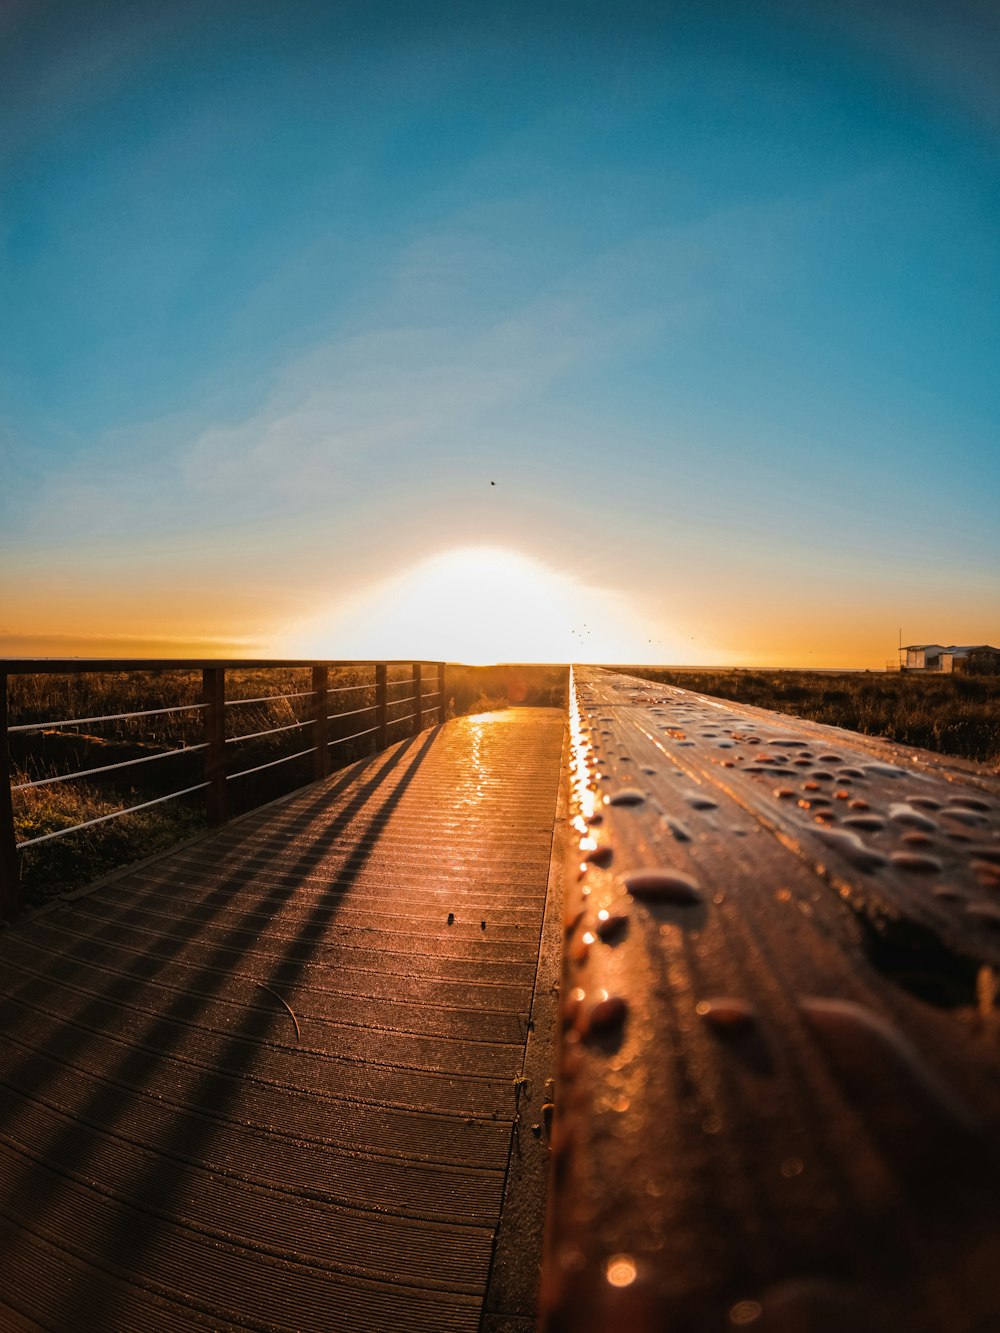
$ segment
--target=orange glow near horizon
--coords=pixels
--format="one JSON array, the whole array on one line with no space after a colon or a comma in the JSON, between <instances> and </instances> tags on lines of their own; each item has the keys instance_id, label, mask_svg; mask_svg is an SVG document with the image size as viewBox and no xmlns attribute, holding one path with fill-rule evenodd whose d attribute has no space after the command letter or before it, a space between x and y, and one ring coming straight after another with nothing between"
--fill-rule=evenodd
<instances>
[{"instance_id":1,"label":"orange glow near horizon","mask_svg":"<svg viewBox=\"0 0 1000 1333\"><path fill-rule=\"evenodd\" d=\"M497 547L464 547L441 553L306 622L295 625L274 642L277 650L294 655L405 658L412 656L480 664L508 661L539 662L634 660L647 636L641 619L623 596L591 587L517 552Z\"/></svg>"},{"instance_id":2,"label":"orange glow near horizon","mask_svg":"<svg viewBox=\"0 0 1000 1333\"><path fill-rule=\"evenodd\" d=\"M259 658L263 657L410 658L476 663L534 661L756 668L882 669L896 658L896 630L887 633L882 609L832 596L803 600L800 589L781 587L767 615L761 617L740 582L709 610L700 593L692 594L689 568L669 564L615 588L588 584L585 573L569 573L505 546L459 546L417 561L400 550L397 574L364 585L346 562L334 582L314 570L304 579L299 552L291 551L260 569L233 556L213 582L194 556L167 566L155 551L142 558L117 550L93 564L80 560L60 576L40 565L14 567L0 597L0 657ZM997 642L997 634L974 608L972 594L955 588L947 614L933 618L917 594L899 609L903 626L943 625L940 642ZM904 643L922 638L904 627Z\"/></svg>"}]
</instances>

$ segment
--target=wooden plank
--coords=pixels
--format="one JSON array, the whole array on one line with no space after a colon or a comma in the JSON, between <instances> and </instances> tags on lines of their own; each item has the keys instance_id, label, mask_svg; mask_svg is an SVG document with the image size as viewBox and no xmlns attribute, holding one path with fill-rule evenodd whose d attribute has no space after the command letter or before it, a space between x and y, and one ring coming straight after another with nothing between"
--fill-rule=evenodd
<instances>
[{"instance_id":1,"label":"wooden plank","mask_svg":"<svg viewBox=\"0 0 1000 1333\"><path fill-rule=\"evenodd\" d=\"M14 1328L201 1328L475 1333L479 1327L519 1105L521 1071L537 998L533 984L545 905L564 718L556 709L518 709L425 732L281 802L23 921L0 935L0 1243L4 1248L0 1326ZM544 1145L522 1129L523 1153L544 1160Z\"/></svg>"},{"instance_id":2,"label":"wooden plank","mask_svg":"<svg viewBox=\"0 0 1000 1333\"><path fill-rule=\"evenodd\" d=\"M973 765L617 674L575 670L572 696L575 887L568 900L562 1039L542 1317L546 1331L762 1328L977 1333L1000 1326L1000 1200L995 1143L1000 1123L1000 1017L995 1002L1000 953L1000 781Z\"/></svg>"}]
</instances>

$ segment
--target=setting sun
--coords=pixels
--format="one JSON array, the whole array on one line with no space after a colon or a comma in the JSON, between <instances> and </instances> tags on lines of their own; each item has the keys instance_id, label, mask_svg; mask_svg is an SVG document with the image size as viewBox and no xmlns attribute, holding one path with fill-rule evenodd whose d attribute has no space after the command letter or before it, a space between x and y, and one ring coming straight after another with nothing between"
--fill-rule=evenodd
<instances>
[{"instance_id":1,"label":"setting sun","mask_svg":"<svg viewBox=\"0 0 1000 1333\"><path fill-rule=\"evenodd\" d=\"M283 650L305 655L438 658L477 664L501 661L635 660L645 644L643 624L624 599L608 590L590 587L531 558L501 547L466 547L444 552L327 610L322 616L291 628L281 642Z\"/></svg>"}]
</instances>

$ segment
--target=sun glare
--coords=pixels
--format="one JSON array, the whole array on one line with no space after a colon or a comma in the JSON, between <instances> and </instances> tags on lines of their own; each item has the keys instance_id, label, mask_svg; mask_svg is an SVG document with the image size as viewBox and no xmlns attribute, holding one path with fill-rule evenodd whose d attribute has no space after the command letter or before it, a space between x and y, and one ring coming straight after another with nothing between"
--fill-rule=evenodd
<instances>
[{"instance_id":1,"label":"sun glare","mask_svg":"<svg viewBox=\"0 0 1000 1333\"><path fill-rule=\"evenodd\" d=\"M641 621L623 599L606 590L592 588L529 557L499 547L469 547L443 552L333 608L319 618L293 628L282 644L296 654L339 657L429 658L480 664L502 661L634 661L647 639Z\"/></svg>"}]
</instances>

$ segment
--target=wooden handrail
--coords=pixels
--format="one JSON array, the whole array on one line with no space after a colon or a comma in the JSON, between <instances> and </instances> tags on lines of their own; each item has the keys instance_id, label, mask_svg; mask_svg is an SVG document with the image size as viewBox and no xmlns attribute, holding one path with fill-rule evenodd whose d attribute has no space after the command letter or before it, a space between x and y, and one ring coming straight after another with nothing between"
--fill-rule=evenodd
<instances>
[{"instance_id":1,"label":"wooden handrail","mask_svg":"<svg viewBox=\"0 0 1000 1333\"><path fill-rule=\"evenodd\" d=\"M982 1238L1000 1234L998 1175L1000 985L1000 781L983 767L860 734L623 675L582 667L573 672L570 697L571 756L560 1046L552 1139L553 1159L541 1296L541 1333L610 1333L614 1330L767 1328L780 1330L1000 1328L1000 1302L994 1268L980 1261ZM947 1312L969 1310L975 1319L953 1322Z\"/></svg>"}]
</instances>

